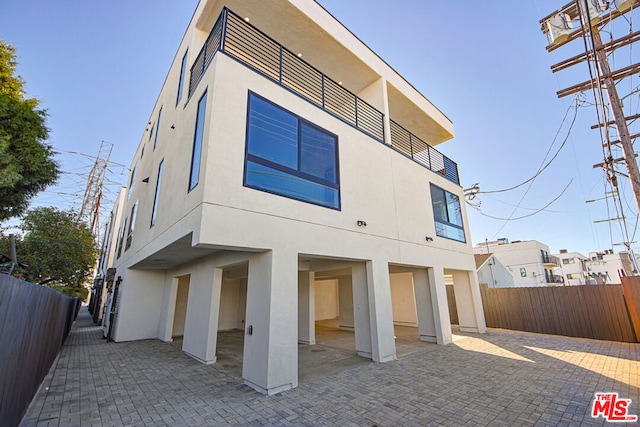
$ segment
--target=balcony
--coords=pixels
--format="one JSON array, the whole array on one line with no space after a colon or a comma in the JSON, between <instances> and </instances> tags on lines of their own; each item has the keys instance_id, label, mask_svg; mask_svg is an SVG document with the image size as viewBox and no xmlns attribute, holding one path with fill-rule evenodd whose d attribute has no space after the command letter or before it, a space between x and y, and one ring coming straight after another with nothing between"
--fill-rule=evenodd
<instances>
[{"instance_id":1,"label":"balcony","mask_svg":"<svg viewBox=\"0 0 640 427\"><path fill-rule=\"evenodd\" d=\"M541 256L542 259L542 263L545 268L551 268L560 267L561 263L559 258L555 256L543 253Z\"/></svg>"},{"instance_id":2,"label":"balcony","mask_svg":"<svg viewBox=\"0 0 640 427\"><path fill-rule=\"evenodd\" d=\"M225 8L217 20L202 49L199 53L191 69L189 89L190 98L217 51L224 53L305 99L330 114L414 161L426 168L440 174L453 183L460 185L457 164L448 158L394 121L390 120L391 144L385 142L385 119L384 114L318 70L295 54L231 11Z\"/></svg>"},{"instance_id":3,"label":"balcony","mask_svg":"<svg viewBox=\"0 0 640 427\"><path fill-rule=\"evenodd\" d=\"M551 285L564 284L564 277L559 275L556 275L552 273L545 271L546 284Z\"/></svg>"}]
</instances>

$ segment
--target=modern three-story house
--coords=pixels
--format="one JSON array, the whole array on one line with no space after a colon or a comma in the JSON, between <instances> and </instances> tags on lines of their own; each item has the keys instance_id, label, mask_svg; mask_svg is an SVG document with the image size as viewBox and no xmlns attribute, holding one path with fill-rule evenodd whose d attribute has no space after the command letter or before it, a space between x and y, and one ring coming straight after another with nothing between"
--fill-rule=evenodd
<instances>
[{"instance_id":1,"label":"modern three-story house","mask_svg":"<svg viewBox=\"0 0 640 427\"><path fill-rule=\"evenodd\" d=\"M393 322L416 325L416 339L447 345L452 339L444 276L452 275L461 330L484 333L485 326L457 165L433 147L453 137L452 121L314 0L202 0L198 5L170 69L133 160L126 195L120 198L120 220L110 245L114 246L115 290L111 336L116 341L156 338L166 341L182 336L182 351L204 363L215 363L218 330L237 329L244 331L243 378L246 384L268 395L298 386L298 344L315 344L315 307L329 286L339 328L352 331L357 354L381 363L396 359Z\"/></svg>"}]
</instances>

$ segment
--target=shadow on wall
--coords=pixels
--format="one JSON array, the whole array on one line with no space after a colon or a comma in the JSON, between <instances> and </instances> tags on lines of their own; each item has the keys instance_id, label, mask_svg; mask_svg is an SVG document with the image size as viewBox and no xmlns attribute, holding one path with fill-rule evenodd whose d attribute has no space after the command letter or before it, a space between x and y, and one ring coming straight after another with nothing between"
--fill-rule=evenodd
<instances>
[{"instance_id":1,"label":"shadow on wall","mask_svg":"<svg viewBox=\"0 0 640 427\"><path fill-rule=\"evenodd\" d=\"M4 274L0 275L0 426L17 426L20 422L46 374L49 370L70 330L79 310L81 302L78 298L69 297L50 288L22 281Z\"/></svg>"}]
</instances>

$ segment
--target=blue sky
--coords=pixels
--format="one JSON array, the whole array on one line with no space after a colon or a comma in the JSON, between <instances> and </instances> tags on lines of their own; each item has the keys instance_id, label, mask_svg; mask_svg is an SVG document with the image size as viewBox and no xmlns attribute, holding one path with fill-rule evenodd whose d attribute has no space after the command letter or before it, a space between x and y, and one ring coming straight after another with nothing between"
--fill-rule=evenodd
<instances>
[{"instance_id":1,"label":"blue sky","mask_svg":"<svg viewBox=\"0 0 640 427\"><path fill-rule=\"evenodd\" d=\"M580 51L581 43L549 54L545 49L546 39L540 30L539 19L565 4L561 1L473 1L397 0L391 3L379 0L319 0L321 4L419 90L453 121L456 138L436 147L458 164L464 188L478 182L482 191L505 189L535 175L549 149L553 153L566 137L573 114L573 98L558 99L554 92L589 78L585 66L553 75L548 67ZM27 82L27 92L40 98L49 112L50 142L61 154L59 158L65 171L82 173L91 161L70 151L95 155L103 139L114 144L111 160L128 167L178 45L198 0L114 0L107 2L59 0L1 0L0 37L17 47L20 63L18 71ZM501 237L517 240L535 239L549 245L552 252L565 249L584 253L605 249L622 240L615 227L612 235L607 223L593 225L593 221L610 217L604 201L586 204L585 200L602 198L605 190L603 172L591 167L603 160L598 133L588 128L597 121L594 107L587 105L578 108L577 117L565 145L553 163L531 184L510 192L481 195L474 201L485 214L497 217L521 217L545 206L571 184L562 197L545 211L525 219L505 222L489 218L468 207L473 244ZM70 206L75 198L66 194L81 189L82 178L66 174L61 187L51 189L37 199L36 204ZM626 215L636 219L635 204L624 182ZM125 183L127 171L112 165L110 178ZM637 112L637 98L629 98L627 107Z\"/></svg>"}]
</instances>

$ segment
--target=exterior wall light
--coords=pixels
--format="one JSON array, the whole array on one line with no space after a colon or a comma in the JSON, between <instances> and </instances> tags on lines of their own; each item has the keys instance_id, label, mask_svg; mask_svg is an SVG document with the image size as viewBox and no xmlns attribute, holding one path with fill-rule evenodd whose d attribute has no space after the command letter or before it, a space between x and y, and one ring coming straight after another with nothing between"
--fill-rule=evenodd
<instances>
[{"instance_id":1,"label":"exterior wall light","mask_svg":"<svg viewBox=\"0 0 640 427\"><path fill-rule=\"evenodd\" d=\"M303 54L302 56L302 53L298 53L297 56L300 58L302 58Z\"/></svg>"},{"instance_id":2,"label":"exterior wall light","mask_svg":"<svg viewBox=\"0 0 640 427\"><path fill-rule=\"evenodd\" d=\"M147 177L143 179L142 182L145 183L149 183L149 177Z\"/></svg>"},{"instance_id":3,"label":"exterior wall light","mask_svg":"<svg viewBox=\"0 0 640 427\"><path fill-rule=\"evenodd\" d=\"M250 18L247 16L244 17L245 22L248 22L246 23L250 22Z\"/></svg>"},{"instance_id":4,"label":"exterior wall light","mask_svg":"<svg viewBox=\"0 0 640 427\"><path fill-rule=\"evenodd\" d=\"M362 220L358 220L357 222L357 226L362 227L366 227L367 225L367 223L366 222Z\"/></svg>"}]
</instances>

